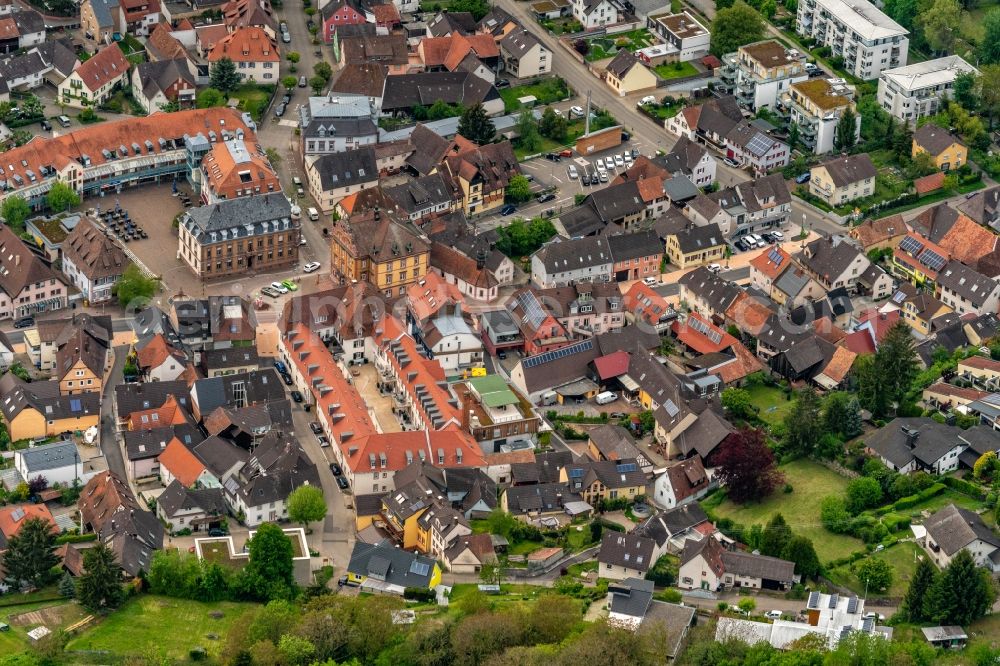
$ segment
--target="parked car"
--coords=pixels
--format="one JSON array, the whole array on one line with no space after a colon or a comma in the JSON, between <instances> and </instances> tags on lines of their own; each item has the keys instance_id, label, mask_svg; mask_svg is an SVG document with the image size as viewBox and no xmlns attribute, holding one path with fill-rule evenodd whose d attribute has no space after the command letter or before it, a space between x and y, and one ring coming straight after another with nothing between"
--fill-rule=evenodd
<instances>
[{"instance_id":1,"label":"parked car","mask_svg":"<svg viewBox=\"0 0 1000 666\"><path fill-rule=\"evenodd\" d=\"M726 165L735 168L740 168L740 163L730 157L726 157L722 159Z\"/></svg>"},{"instance_id":2,"label":"parked car","mask_svg":"<svg viewBox=\"0 0 1000 666\"><path fill-rule=\"evenodd\" d=\"M211 537L221 537L227 535L226 531L220 528L210 528L207 534Z\"/></svg>"},{"instance_id":3,"label":"parked car","mask_svg":"<svg viewBox=\"0 0 1000 666\"><path fill-rule=\"evenodd\" d=\"M275 290L282 294L286 294L289 290L280 282L276 281L271 283L270 287Z\"/></svg>"},{"instance_id":4,"label":"parked car","mask_svg":"<svg viewBox=\"0 0 1000 666\"><path fill-rule=\"evenodd\" d=\"M298 290L298 286L293 280L289 279L284 279L281 283L286 289L293 292Z\"/></svg>"},{"instance_id":5,"label":"parked car","mask_svg":"<svg viewBox=\"0 0 1000 666\"><path fill-rule=\"evenodd\" d=\"M308 262L303 268L304 273L310 273L318 270L322 265L318 262Z\"/></svg>"},{"instance_id":6,"label":"parked car","mask_svg":"<svg viewBox=\"0 0 1000 666\"><path fill-rule=\"evenodd\" d=\"M274 368L281 374L286 374L288 371L287 367L283 362L279 360L275 360L273 364Z\"/></svg>"},{"instance_id":7,"label":"parked car","mask_svg":"<svg viewBox=\"0 0 1000 666\"><path fill-rule=\"evenodd\" d=\"M621 134L621 140L624 141L628 141L632 138L630 133L626 131L622 131Z\"/></svg>"},{"instance_id":8,"label":"parked car","mask_svg":"<svg viewBox=\"0 0 1000 666\"><path fill-rule=\"evenodd\" d=\"M656 104L656 99L653 95L643 97L639 102L638 106L652 105Z\"/></svg>"},{"instance_id":9,"label":"parked car","mask_svg":"<svg viewBox=\"0 0 1000 666\"><path fill-rule=\"evenodd\" d=\"M282 103L286 105L291 101L292 95L291 93L287 92L283 95L282 99Z\"/></svg>"},{"instance_id":10,"label":"parked car","mask_svg":"<svg viewBox=\"0 0 1000 666\"><path fill-rule=\"evenodd\" d=\"M564 157L567 158L572 157L572 150L568 149L563 149L558 153L560 157Z\"/></svg>"},{"instance_id":11,"label":"parked car","mask_svg":"<svg viewBox=\"0 0 1000 666\"><path fill-rule=\"evenodd\" d=\"M631 148L631 155L633 159L638 158L640 154L640 152L637 148L633 148L632 150Z\"/></svg>"},{"instance_id":12,"label":"parked car","mask_svg":"<svg viewBox=\"0 0 1000 666\"><path fill-rule=\"evenodd\" d=\"M57 117L57 121L61 127L65 128L70 126L70 120L66 115L61 115Z\"/></svg>"},{"instance_id":13,"label":"parked car","mask_svg":"<svg viewBox=\"0 0 1000 666\"><path fill-rule=\"evenodd\" d=\"M605 168L605 163L603 158L598 158L594 164L595 168L599 171L604 170Z\"/></svg>"},{"instance_id":14,"label":"parked car","mask_svg":"<svg viewBox=\"0 0 1000 666\"><path fill-rule=\"evenodd\" d=\"M349 486L347 480L342 476L336 476L335 479L338 486L341 490L347 490Z\"/></svg>"},{"instance_id":15,"label":"parked car","mask_svg":"<svg viewBox=\"0 0 1000 666\"><path fill-rule=\"evenodd\" d=\"M650 286L655 286L659 284L659 279L655 277L647 277L643 279L643 284Z\"/></svg>"},{"instance_id":16,"label":"parked car","mask_svg":"<svg viewBox=\"0 0 1000 666\"><path fill-rule=\"evenodd\" d=\"M29 316L30 317L24 317L19 319L14 322L14 328L18 329L31 327L35 325L35 321L33 317Z\"/></svg>"},{"instance_id":17,"label":"parked car","mask_svg":"<svg viewBox=\"0 0 1000 666\"><path fill-rule=\"evenodd\" d=\"M540 203L545 203L554 200L556 197L555 193L549 193L543 194L538 197L537 200ZM583 176L589 180L589 175Z\"/></svg>"},{"instance_id":18,"label":"parked car","mask_svg":"<svg viewBox=\"0 0 1000 666\"><path fill-rule=\"evenodd\" d=\"M561 156L555 153L546 153L545 158L546 159L550 161L557 162L561 161Z\"/></svg>"},{"instance_id":19,"label":"parked car","mask_svg":"<svg viewBox=\"0 0 1000 666\"><path fill-rule=\"evenodd\" d=\"M325 448L330 446L330 443L328 439L325 435L318 435L317 440L321 448Z\"/></svg>"},{"instance_id":20,"label":"parked car","mask_svg":"<svg viewBox=\"0 0 1000 666\"><path fill-rule=\"evenodd\" d=\"M712 263L707 266L707 270L708 270L713 273L718 273L722 270L722 266L716 263Z\"/></svg>"},{"instance_id":21,"label":"parked car","mask_svg":"<svg viewBox=\"0 0 1000 666\"><path fill-rule=\"evenodd\" d=\"M298 83L298 87L303 88L307 87L307 80L306 76L302 75L299 79Z\"/></svg>"},{"instance_id":22,"label":"parked car","mask_svg":"<svg viewBox=\"0 0 1000 666\"><path fill-rule=\"evenodd\" d=\"M750 249L750 248L742 238L734 242L734 246L737 250L742 251L746 251Z\"/></svg>"},{"instance_id":23,"label":"parked car","mask_svg":"<svg viewBox=\"0 0 1000 666\"><path fill-rule=\"evenodd\" d=\"M624 166L624 160L622 156L620 155L615 155L614 158L614 163L617 168L623 168Z\"/></svg>"},{"instance_id":24,"label":"parked car","mask_svg":"<svg viewBox=\"0 0 1000 666\"><path fill-rule=\"evenodd\" d=\"M777 242L782 242L784 239L783 233L780 231L773 231L772 230L771 235L775 240Z\"/></svg>"},{"instance_id":25,"label":"parked car","mask_svg":"<svg viewBox=\"0 0 1000 666\"><path fill-rule=\"evenodd\" d=\"M508 216L514 213L517 209L515 205L511 204L507 204L502 207L500 212L501 216Z\"/></svg>"},{"instance_id":26,"label":"parked car","mask_svg":"<svg viewBox=\"0 0 1000 666\"><path fill-rule=\"evenodd\" d=\"M590 173L585 171L581 177L581 184L584 186L589 186L591 183L591 177Z\"/></svg>"},{"instance_id":27,"label":"parked car","mask_svg":"<svg viewBox=\"0 0 1000 666\"><path fill-rule=\"evenodd\" d=\"M278 298L281 294L276 290L269 286L266 286L261 289L261 293L267 296L274 298Z\"/></svg>"},{"instance_id":28,"label":"parked car","mask_svg":"<svg viewBox=\"0 0 1000 666\"><path fill-rule=\"evenodd\" d=\"M510 87L510 81L507 79L497 79L494 85L497 89L503 88Z\"/></svg>"},{"instance_id":29,"label":"parked car","mask_svg":"<svg viewBox=\"0 0 1000 666\"><path fill-rule=\"evenodd\" d=\"M285 112L286 108L286 103L281 103L276 106L275 110L274 115L279 118L283 116Z\"/></svg>"},{"instance_id":30,"label":"parked car","mask_svg":"<svg viewBox=\"0 0 1000 666\"><path fill-rule=\"evenodd\" d=\"M342 470L337 462L331 462L330 465L330 469L334 476L342 476Z\"/></svg>"},{"instance_id":31,"label":"parked car","mask_svg":"<svg viewBox=\"0 0 1000 666\"><path fill-rule=\"evenodd\" d=\"M279 28L281 32L288 32L288 29L287 22L282 20L279 24Z\"/></svg>"},{"instance_id":32,"label":"parked car","mask_svg":"<svg viewBox=\"0 0 1000 666\"><path fill-rule=\"evenodd\" d=\"M796 184L803 184L808 182L811 178L811 173L807 172L798 175L795 179Z\"/></svg>"},{"instance_id":33,"label":"parked car","mask_svg":"<svg viewBox=\"0 0 1000 666\"><path fill-rule=\"evenodd\" d=\"M282 32L282 42L286 44L290 43L291 42L291 38L289 33L288 32L284 32L283 34Z\"/></svg>"},{"instance_id":34,"label":"parked car","mask_svg":"<svg viewBox=\"0 0 1000 666\"><path fill-rule=\"evenodd\" d=\"M302 403L304 399L302 394L298 390L294 390L290 392L291 399L297 403Z\"/></svg>"},{"instance_id":35,"label":"parked car","mask_svg":"<svg viewBox=\"0 0 1000 666\"><path fill-rule=\"evenodd\" d=\"M44 131L52 131L52 126L48 121L43 119L40 123L41 127Z\"/></svg>"},{"instance_id":36,"label":"parked car","mask_svg":"<svg viewBox=\"0 0 1000 666\"><path fill-rule=\"evenodd\" d=\"M314 421L309 423L309 427L312 432L317 435L323 433L322 427L319 423Z\"/></svg>"},{"instance_id":37,"label":"parked car","mask_svg":"<svg viewBox=\"0 0 1000 666\"><path fill-rule=\"evenodd\" d=\"M584 115L584 111L582 107L578 106L572 106L569 111L571 117L578 116L582 117Z\"/></svg>"},{"instance_id":38,"label":"parked car","mask_svg":"<svg viewBox=\"0 0 1000 666\"><path fill-rule=\"evenodd\" d=\"M574 180L577 179L579 174L575 165L568 165L567 171L569 178Z\"/></svg>"},{"instance_id":39,"label":"parked car","mask_svg":"<svg viewBox=\"0 0 1000 666\"><path fill-rule=\"evenodd\" d=\"M765 617L773 620L777 620L781 618L782 614L781 610L770 610L765 612Z\"/></svg>"},{"instance_id":40,"label":"parked car","mask_svg":"<svg viewBox=\"0 0 1000 666\"><path fill-rule=\"evenodd\" d=\"M605 171L600 171L599 174L599 178L600 182L604 183L608 182L609 178L608 177L608 173Z\"/></svg>"},{"instance_id":41,"label":"parked car","mask_svg":"<svg viewBox=\"0 0 1000 666\"><path fill-rule=\"evenodd\" d=\"M294 383L293 382L290 375L286 373L282 374L282 378L285 385L290 386Z\"/></svg>"}]
</instances>

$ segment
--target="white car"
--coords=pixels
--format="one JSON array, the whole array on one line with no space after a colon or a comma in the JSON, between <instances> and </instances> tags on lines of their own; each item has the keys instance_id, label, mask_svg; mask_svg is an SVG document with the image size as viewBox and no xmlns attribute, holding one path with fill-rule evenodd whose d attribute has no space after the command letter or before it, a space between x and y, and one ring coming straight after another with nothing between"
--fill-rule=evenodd
<instances>
[{"instance_id":1,"label":"white car","mask_svg":"<svg viewBox=\"0 0 1000 666\"><path fill-rule=\"evenodd\" d=\"M609 178L608 173L606 170L602 170L598 172L598 174L600 182L604 183L608 182Z\"/></svg>"},{"instance_id":2,"label":"white car","mask_svg":"<svg viewBox=\"0 0 1000 666\"><path fill-rule=\"evenodd\" d=\"M625 165L631 167L634 162L633 158L630 152L625 152L627 153L623 153L623 158Z\"/></svg>"},{"instance_id":3,"label":"white car","mask_svg":"<svg viewBox=\"0 0 1000 666\"><path fill-rule=\"evenodd\" d=\"M757 234L750 234L747 236L752 237L758 247L765 247L767 244L761 236Z\"/></svg>"},{"instance_id":4,"label":"white car","mask_svg":"<svg viewBox=\"0 0 1000 666\"><path fill-rule=\"evenodd\" d=\"M572 106L570 109L570 115L575 116L584 116L584 109L579 106Z\"/></svg>"},{"instance_id":5,"label":"white car","mask_svg":"<svg viewBox=\"0 0 1000 666\"><path fill-rule=\"evenodd\" d=\"M318 270L322 265L318 262L310 262L304 265L303 270L306 273L310 273Z\"/></svg>"},{"instance_id":6,"label":"white car","mask_svg":"<svg viewBox=\"0 0 1000 666\"><path fill-rule=\"evenodd\" d=\"M643 279L643 284L650 287L655 286L659 284L658 278L654 277L648 277Z\"/></svg>"},{"instance_id":7,"label":"white car","mask_svg":"<svg viewBox=\"0 0 1000 666\"><path fill-rule=\"evenodd\" d=\"M650 105L656 103L656 98L650 95L642 98L638 103L639 106Z\"/></svg>"},{"instance_id":8,"label":"white car","mask_svg":"<svg viewBox=\"0 0 1000 666\"><path fill-rule=\"evenodd\" d=\"M708 270L713 273L720 273L722 266L716 263L712 263L707 266L707 270Z\"/></svg>"},{"instance_id":9,"label":"white car","mask_svg":"<svg viewBox=\"0 0 1000 666\"><path fill-rule=\"evenodd\" d=\"M562 116L562 112L560 109L554 108L553 110L556 116Z\"/></svg>"},{"instance_id":10,"label":"white car","mask_svg":"<svg viewBox=\"0 0 1000 666\"><path fill-rule=\"evenodd\" d=\"M729 157L725 157L723 160L726 165L735 168L740 168L740 163L733 159Z\"/></svg>"},{"instance_id":11,"label":"white car","mask_svg":"<svg viewBox=\"0 0 1000 666\"><path fill-rule=\"evenodd\" d=\"M782 242L784 239L783 233L779 231L773 231L772 230L771 235L777 242Z\"/></svg>"},{"instance_id":12,"label":"white car","mask_svg":"<svg viewBox=\"0 0 1000 666\"><path fill-rule=\"evenodd\" d=\"M614 158L614 162L616 167L624 167L624 160L622 156L620 155L615 155Z\"/></svg>"},{"instance_id":13,"label":"white car","mask_svg":"<svg viewBox=\"0 0 1000 666\"><path fill-rule=\"evenodd\" d=\"M770 610L765 613L765 617L773 620L777 620L781 618L782 614L781 610Z\"/></svg>"},{"instance_id":14,"label":"white car","mask_svg":"<svg viewBox=\"0 0 1000 666\"><path fill-rule=\"evenodd\" d=\"M579 174L575 165L568 165L567 171L569 178L574 180L577 179Z\"/></svg>"},{"instance_id":15,"label":"white car","mask_svg":"<svg viewBox=\"0 0 1000 666\"><path fill-rule=\"evenodd\" d=\"M303 246L307 245L307 242L305 238L304 237L300 237L300 241L298 245Z\"/></svg>"},{"instance_id":16,"label":"white car","mask_svg":"<svg viewBox=\"0 0 1000 666\"><path fill-rule=\"evenodd\" d=\"M744 236L742 240L745 245L746 245L748 249L754 249L758 247L757 243L753 236L754 235L749 234Z\"/></svg>"},{"instance_id":17,"label":"white car","mask_svg":"<svg viewBox=\"0 0 1000 666\"><path fill-rule=\"evenodd\" d=\"M603 158L598 158L595 163L594 165L597 171L604 171L605 169L605 164Z\"/></svg>"},{"instance_id":18,"label":"white car","mask_svg":"<svg viewBox=\"0 0 1000 666\"><path fill-rule=\"evenodd\" d=\"M280 282L275 281L271 283L270 287L281 294L285 294L288 293L288 289Z\"/></svg>"}]
</instances>

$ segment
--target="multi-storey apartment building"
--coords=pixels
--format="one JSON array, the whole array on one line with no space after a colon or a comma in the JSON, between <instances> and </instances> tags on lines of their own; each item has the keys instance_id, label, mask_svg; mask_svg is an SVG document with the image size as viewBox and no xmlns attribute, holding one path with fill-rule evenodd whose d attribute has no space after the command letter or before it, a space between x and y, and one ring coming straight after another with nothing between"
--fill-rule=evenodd
<instances>
[{"instance_id":1,"label":"multi-storey apartment building","mask_svg":"<svg viewBox=\"0 0 1000 666\"><path fill-rule=\"evenodd\" d=\"M806 59L803 53L794 49L787 49L775 40L765 40L740 47L737 52L724 56L723 63L722 77L740 105L755 112L763 108L774 109L781 96L789 90L791 84L808 80L808 73L805 68Z\"/></svg>"},{"instance_id":2,"label":"multi-storey apartment building","mask_svg":"<svg viewBox=\"0 0 1000 666\"><path fill-rule=\"evenodd\" d=\"M301 105L299 109L299 125L301 132L301 151L303 155L320 155L341 152L377 142L378 129L375 123L378 113L378 108L368 96L343 93L332 93L324 97L310 97L307 104Z\"/></svg>"},{"instance_id":3,"label":"multi-storey apartment building","mask_svg":"<svg viewBox=\"0 0 1000 666\"><path fill-rule=\"evenodd\" d=\"M879 105L891 115L907 123L915 124L919 118L936 114L952 95L951 91L956 77L964 73L973 73L978 74L978 70L957 55L951 55L940 58L882 71L879 78L877 97Z\"/></svg>"},{"instance_id":4,"label":"multi-storey apartment building","mask_svg":"<svg viewBox=\"0 0 1000 666\"><path fill-rule=\"evenodd\" d=\"M791 122L798 125L800 130L800 140L816 154L822 154L833 150L836 128L843 114L848 110L855 112L856 124L856 137L860 135L860 119L853 101L855 90L842 79L813 79L792 84L787 92L783 94L780 104L789 116Z\"/></svg>"},{"instance_id":5,"label":"multi-storey apartment building","mask_svg":"<svg viewBox=\"0 0 1000 666\"><path fill-rule=\"evenodd\" d=\"M203 202L209 204L216 203L222 200L273 192L281 192L281 186L277 175L261 145L255 141L237 137L216 143L203 159L200 174L200 192Z\"/></svg>"},{"instance_id":6,"label":"multi-storey apartment building","mask_svg":"<svg viewBox=\"0 0 1000 666\"><path fill-rule=\"evenodd\" d=\"M178 255L200 278L207 279L286 268L297 264L300 233L300 223L291 217L291 205L282 192L277 192L249 197L241 197L187 210L179 223L179 244Z\"/></svg>"},{"instance_id":7,"label":"multi-storey apartment building","mask_svg":"<svg viewBox=\"0 0 1000 666\"><path fill-rule=\"evenodd\" d=\"M388 297L404 295L408 286L423 278L427 272L430 251L428 245L419 237L377 210L373 210L337 221L331 233L331 271L334 278L346 282L354 280L369 282L378 288Z\"/></svg>"},{"instance_id":8,"label":"multi-storey apartment building","mask_svg":"<svg viewBox=\"0 0 1000 666\"><path fill-rule=\"evenodd\" d=\"M873 4L866 2L851 3L846 0L803 0L798 7L796 26L798 34L814 38L820 45L829 47L833 55L842 57L847 71L864 80L877 79L883 70L900 67L906 64L908 52L908 31L886 15Z\"/></svg>"}]
</instances>

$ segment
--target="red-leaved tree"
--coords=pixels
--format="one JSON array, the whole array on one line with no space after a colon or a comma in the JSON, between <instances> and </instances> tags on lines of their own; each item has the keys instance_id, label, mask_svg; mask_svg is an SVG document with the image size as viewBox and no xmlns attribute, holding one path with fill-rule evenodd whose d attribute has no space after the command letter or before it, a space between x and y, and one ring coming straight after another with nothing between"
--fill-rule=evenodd
<instances>
[{"instance_id":1,"label":"red-leaved tree","mask_svg":"<svg viewBox=\"0 0 1000 666\"><path fill-rule=\"evenodd\" d=\"M776 487L784 481L784 477L776 466L773 453L766 443L765 436L761 430L745 428L730 436L721 446L715 457L718 468L717 475L721 484L727 488L729 498L738 503L760 500L774 491Z\"/></svg>"}]
</instances>

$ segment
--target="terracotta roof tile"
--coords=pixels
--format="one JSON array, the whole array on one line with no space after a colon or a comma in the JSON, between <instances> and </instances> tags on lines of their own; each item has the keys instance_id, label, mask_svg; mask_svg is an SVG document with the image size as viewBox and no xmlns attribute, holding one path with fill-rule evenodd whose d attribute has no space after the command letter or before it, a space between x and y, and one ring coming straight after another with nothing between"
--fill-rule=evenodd
<instances>
[{"instance_id":1,"label":"terracotta roof tile","mask_svg":"<svg viewBox=\"0 0 1000 666\"><path fill-rule=\"evenodd\" d=\"M671 309L666 299L658 294L651 288L640 281L636 281L624 296L624 304L626 312L631 312L637 319L641 319L651 325L657 324Z\"/></svg>"},{"instance_id":2,"label":"terracotta roof tile","mask_svg":"<svg viewBox=\"0 0 1000 666\"><path fill-rule=\"evenodd\" d=\"M429 272L422 280L409 286L406 293L409 310L418 321L424 321L433 316L445 305L456 304L460 305L464 303L464 298L456 285L450 284L435 272Z\"/></svg>"},{"instance_id":3,"label":"terracotta roof tile","mask_svg":"<svg viewBox=\"0 0 1000 666\"><path fill-rule=\"evenodd\" d=\"M174 438L159 456L159 465L165 468L185 487L192 487L200 476L207 469L198 457L179 440Z\"/></svg>"},{"instance_id":4,"label":"terracotta roof tile","mask_svg":"<svg viewBox=\"0 0 1000 666\"><path fill-rule=\"evenodd\" d=\"M873 220L869 219L850 230L849 235L859 241L864 248L869 248L879 243L885 242L894 237L907 233L908 227L904 221L902 215L898 214Z\"/></svg>"},{"instance_id":5,"label":"terracotta roof tile","mask_svg":"<svg viewBox=\"0 0 1000 666\"><path fill-rule=\"evenodd\" d=\"M981 258L993 252L997 244L997 236L989 229L979 225L966 215L960 214L954 224L941 239L938 244L949 253L955 259L971 267L975 267Z\"/></svg>"},{"instance_id":6,"label":"terracotta roof tile","mask_svg":"<svg viewBox=\"0 0 1000 666\"><path fill-rule=\"evenodd\" d=\"M831 359L823 369L821 373L838 384L845 379L852 366L854 361L857 357L856 353L844 347L837 347Z\"/></svg>"},{"instance_id":7,"label":"terracotta roof tile","mask_svg":"<svg viewBox=\"0 0 1000 666\"><path fill-rule=\"evenodd\" d=\"M97 90L128 72L130 64L117 44L113 43L99 51L89 59L81 64L75 71L91 91Z\"/></svg>"},{"instance_id":8,"label":"terracotta roof tile","mask_svg":"<svg viewBox=\"0 0 1000 666\"><path fill-rule=\"evenodd\" d=\"M692 312L688 316L687 322L676 321L672 324L671 329L676 338L688 348L702 354L717 352L728 348L737 343L734 337L709 322L696 313Z\"/></svg>"},{"instance_id":9,"label":"terracotta roof tile","mask_svg":"<svg viewBox=\"0 0 1000 666\"><path fill-rule=\"evenodd\" d=\"M914 181L914 186L917 194L921 195L943 188L945 177L945 172L937 172L932 174L919 178Z\"/></svg>"},{"instance_id":10,"label":"terracotta roof tile","mask_svg":"<svg viewBox=\"0 0 1000 666\"><path fill-rule=\"evenodd\" d=\"M781 247L777 245L763 249L763 251L751 260L751 266L765 275L772 280L776 279L791 263L791 256ZM775 261L780 255L781 261Z\"/></svg>"},{"instance_id":11,"label":"terracotta roof tile","mask_svg":"<svg viewBox=\"0 0 1000 666\"><path fill-rule=\"evenodd\" d=\"M662 181L656 178L644 178L636 181L640 195L645 202L649 203L665 197Z\"/></svg>"},{"instance_id":12,"label":"terracotta roof tile","mask_svg":"<svg viewBox=\"0 0 1000 666\"><path fill-rule=\"evenodd\" d=\"M0 508L0 531L6 537L14 536L26 521L33 518L41 519L50 523L54 529L59 531L51 513L45 504L19 504ZM16 520L15 515L19 516Z\"/></svg>"},{"instance_id":13,"label":"terracotta roof tile","mask_svg":"<svg viewBox=\"0 0 1000 666\"><path fill-rule=\"evenodd\" d=\"M276 44L265 31L257 27L242 27L222 38L212 48L207 58L211 63L226 57L235 62L279 62L279 56Z\"/></svg>"}]
</instances>

